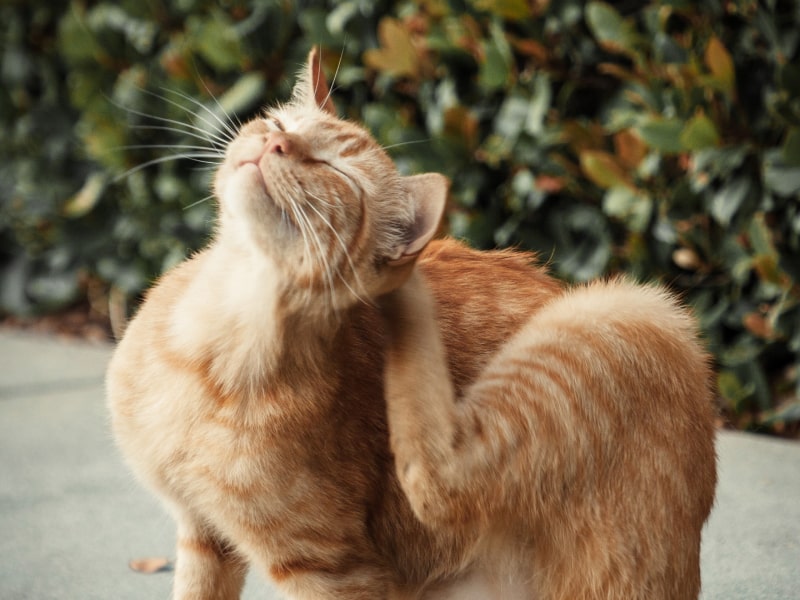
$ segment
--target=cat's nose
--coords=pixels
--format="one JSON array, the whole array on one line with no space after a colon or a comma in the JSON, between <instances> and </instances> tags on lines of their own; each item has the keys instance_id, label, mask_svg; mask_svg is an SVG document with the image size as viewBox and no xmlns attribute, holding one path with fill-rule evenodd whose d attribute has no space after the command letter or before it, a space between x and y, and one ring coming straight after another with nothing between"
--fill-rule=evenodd
<instances>
[{"instance_id":1,"label":"cat's nose","mask_svg":"<svg viewBox=\"0 0 800 600\"><path fill-rule=\"evenodd\" d=\"M293 153L292 143L289 137L285 134L281 132L272 132L266 137L265 147L265 151L270 154L289 155Z\"/></svg>"}]
</instances>

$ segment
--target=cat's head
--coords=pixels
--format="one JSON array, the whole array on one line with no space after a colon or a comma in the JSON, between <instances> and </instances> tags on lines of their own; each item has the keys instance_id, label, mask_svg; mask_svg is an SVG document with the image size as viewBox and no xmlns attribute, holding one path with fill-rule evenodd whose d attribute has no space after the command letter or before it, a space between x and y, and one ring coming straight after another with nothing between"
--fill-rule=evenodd
<instances>
[{"instance_id":1,"label":"cat's head","mask_svg":"<svg viewBox=\"0 0 800 600\"><path fill-rule=\"evenodd\" d=\"M359 300L372 299L400 285L410 273L417 256L436 233L443 211L449 185L445 177L437 174L401 176L390 158L364 128L337 117L317 51L313 49L289 103L269 110L263 116L244 125L229 146L215 180L215 191L220 207L220 235L273 261L286 281L301 296L328 303L333 308L344 308Z\"/></svg>"}]
</instances>

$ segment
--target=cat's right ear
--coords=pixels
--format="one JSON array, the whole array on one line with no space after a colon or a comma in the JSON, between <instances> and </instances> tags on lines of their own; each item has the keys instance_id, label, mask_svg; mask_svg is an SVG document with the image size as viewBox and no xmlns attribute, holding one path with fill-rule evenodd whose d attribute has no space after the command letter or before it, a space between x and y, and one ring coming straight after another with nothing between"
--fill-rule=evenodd
<instances>
[{"instance_id":1,"label":"cat's right ear","mask_svg":"<svg viewBox=\"0 0 800 600\"><path fill-rule=\"evenodd\" d=\"M449 186L449 181L445 176L435 173L404 177L404 183L408 197L414 208L414 219L406 234L404 242L389 259L389 265L401 265L415 260L422 251L437 233L445 208Z\"/></svg>"},{"instance_id":2,"label":"cat's right ear","mask_svg":"<svg viewBox=\"0 0 800 600\"><path fill-rule=\"evenodd\" d=\"M293 91L293 98L295 102L306 105L311 104L336 117L336 109L331 97L329 86L321 65L319 48L315 46L311 50L308 56L306 67Z\"/></svg>"},{"instance_id":3,"label":"cat's right ear","mask_svg":"<svg viewBox=\"0 0 800 600\"><path fill-rule=\"evenodd\" d=\"M416 261L422 251L438 232L448 195L449 181L442 175L432 173L405 177L403 181L408 201L413 204L414 218L401 237L403 241L390 254L387 259L380 284L375 291L376 298L399 288L412 274Z\"/></svg>"}]
</instances>

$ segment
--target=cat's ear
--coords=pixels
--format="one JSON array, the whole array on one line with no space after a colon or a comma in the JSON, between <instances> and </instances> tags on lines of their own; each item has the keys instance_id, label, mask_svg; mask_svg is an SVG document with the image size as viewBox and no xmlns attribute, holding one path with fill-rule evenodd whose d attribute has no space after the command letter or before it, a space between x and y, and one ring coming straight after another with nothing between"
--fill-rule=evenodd
<instances>
[{"instance_id":1,"label":"cat's ear","mask_svg":"<svg viewBox=\"0 0 800 600\"><path fill-rule=\"evenodd\" d=\"M408 197L414 208L414 220L409 229L403 243L390 258L389 265L401 265L415 259L437 233L444 211L448 193L449 183L448 179L442 175L434 173L404 177L404 183Z\"/></svg>"},{"instance_id":2,"label":"cat's ear","mask_svg":"<svg viewBox=\"0 0 800 600\"><path fill-rule=\"evenodd\" d=\"M311 50L308 56L306 67L293 91L293 98L296 103L307 105L311 104L336 117L336 109L331 97L329 86L321 65L319 48L315 46Z\"/></svg>"}]
</instances>

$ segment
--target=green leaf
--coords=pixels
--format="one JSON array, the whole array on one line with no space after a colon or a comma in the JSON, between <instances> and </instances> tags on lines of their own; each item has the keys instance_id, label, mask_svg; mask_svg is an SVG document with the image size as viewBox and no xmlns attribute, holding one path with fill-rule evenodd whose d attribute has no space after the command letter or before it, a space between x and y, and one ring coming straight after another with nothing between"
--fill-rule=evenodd
<instances>
[{"instance_id":1,"label":"green leaf","mask_svg":"<svg viewBox=\"0 0 800 600\"><path fill-rule=\"evenodd\" d=\"M763 171L764 183L767 188L778 195L790 197L800 193L800 166L794 166L785 162L783 157L783 153L781 149L775 149L765 153L763 164Z\"/></svg>"},{"instance_id":2,"label":"green leaf","mask_svg":"<svg viewBox=\"0 0 800 600\"><path fill-rule=\"evenodd\" d=\"M763 283L769 285L769 294L777 293L782 289L786 289L792 286L791 279L780 269L780 257L773 242L773 234L766 222L764 212L754 214L748 229L748 235L751 246L755 255L752 260L753 266Z\"/></svg>"},{"instance_id":3,"label":"green leaf","mask_svg":"<svg viewBox=\"0 0 800 600\"><path fill-rule=\"evenodd\" d=\"M684 124L682 120L675 118L666 119L654 118L636 128L637 133L650 147L660 152L669 154L681 152L684 148L681 139L684 128Z\"/></svg>"},{"instance_id":4,"label":"green leaf","mask_svg":"<svg viewBox=\"0 0 800 600\"><path fill-rule=\"evenodd\" d=\"M629 177L623 168L619 165L614 156L606 152L594 150L583 150L579 155L581 168L585 175L594 183L603 189L607 189L616 186L622 186L633 187Z\"/></svg>"},{"instance_id":5,"label":"green leaf","mask_svg":"<svg viewBox=\"0 0 800 600\"><path fill-rule=\"evenodd\" d=\"M518 94L508 96L500 107L494 122L494 131L499 135L512 143L516 140L523 131L526 120L529 114L529 101L524 97Z\"/></svg>"},{"instance_id":6,"label":"green leaf","mask_svg":"<svg viewBox=\"0 0 800 600\"><path fill-rule=\"evenodd\" d=\"M604 2L593 1L587 5L585 14L588 25L594 36L603 47L609 51L630 54L636 54L635 46L638 38L635 30L631 22L625 19L610 5Z\"/></svg>"},{"instance_id":7,"label":"green leaf","mask_svg":"<svg viewBox=\"0 0 800 600\"><path fill-rule=\"evenodd\" d=\"M712 216L720 225L727 228L731 223L733 218L741 207L748 195L751 189L751 179L744 177L738 177L722 187L712 196L709 209Z\"/></svg>"},{"instance_id":8,"label":"green leaf","mask_svg":"<svg viewBox=\"0 0 800 600\"><path fill-rule=\"evenodd\" d=\"M340 2L328 15L325 22L328 30L335 35L342 35L346 30L347 24L360 13L359 3L355 1Z\"/></svg>"},{"instance_id":9,"label":"green leaf","mask_svg":"<svg viewBox=\"0 0 800 600\"><path fill-rule=\"evenodd\" d=\"M715 178L727 178L737 169L742 165L749 152L748 146L732 146L721 148L707 148L696 152L692 158L692 165L691 170L694 175L698 176L703 173L710 179Z\"/></svg>"},{"instance_id":10,"label":"green leaf","mask_svg":"<svg viewBox=\"0 0 800 600\"><path fill-rule=\"evenodd\" d=\"M708 148L718 146L720 139L716 128L713 122L704 114L698 113L685 126L680 136L680 143L683 148L687 150L700 150Z\"/></svg>"},{"instance_id":11,"label":"green leaf","mask_svg":"<svg viewBox=\"0 0 800 600\"><path fill-rule=\"evenodd\" d=\"M733 343L727 347L720 357L722 364L728 367L737 367L749 364L755 361L760 353L761 347L750 335L741 337Z\"/></svg>"},{"instance_id":12,"label":"green leaf","mask_svg":"<svg viewBox=\"0 0 800 600\"><path fill-rule=\"evenodd\" d=\"M800 167L800 127L795 127L788 130L784 143L781 150L783 160L786 165Z\"/></svg>"},{"instance_id":13,"label":"green leaf","mask_svg":"<svg viewBox=\"0 0 800 600\"><path fill-rule=\"evenodd\" d=\"M75 64L84 62L90 63L99 49L92 32L88 30L85 22L86 16L84 11L75 6L73 10L66 13L59 23L58 38L58 47L60 55L69 63ZM15 64L8 59L12 56L9 48L7 52L6 63Z\"/></svg>"},{"instance_id":14,"label":"green leaf","mask_svg":"<svg viewBox=\"0 0 800 600\"><path fill-rule=\"evenodd\" d=\"M776 255L777 253L772 242L772 236L765 220L764 214L759 212L752 218L748 232L751 245L756 254L761 255Z\"/></svg>"},{"instance_id":15,"label":"green leaf","mask_svg":"<svg viewBox=\"0 0 800 600\"><path fill-rule=\"evenodd\" d=\"M717 386L720 393L731 406L738 407L745 400L752 396L755 391L755 385L751 383L747 384L742 383L739 378L733 371L727 370L723 370L719 372L717 379Z\"/></svg>"},{"instance_id":16,"label":"green leaf","mask_svg":"<svg viewBox=\"0 0 800 600\"><path fill-rule=\"evenodd\" d=\"M218 107L224 113L221 116L236 114L253 108L261 104L264 98L266 87L266 82L263 74L259 72L250 72L239 77L236 81L219 99L219 103Z\"/></svg>"},{"instance_id":17,"label":"green leaf","mask_svg":"<svg viewBox=\"0 0 800 600\"><path fill-rule=\"evenodd\" d=\"M645 231L651 219L653 207L653 203L651 198L626 186L614 186L607 191L603 199L603 211L608 215L619 219L625 222L631 231L641 233Z\"/></svg>"},{"instance_id":18,"label":"green leaf","mask_svg":"<svg viewBox=\"0 0 800 600\"><path fill-rule=\"evenodd\" d=\"M512 54L510 46L500 25L493 22L489 29L490 36L482 42L484 58L480 65L479 80L480 87L487 90L492 90L504 88L510 79L512 60Z\"/></svg>"},{"instance_id":19,"label":"green leaf","mask_svg":"<svg viewBox=\"0 0 800 600\"><path fill-rule=\"evenodd\" d=\"M220 71L233 70L240 67L244 57L239 37L228 15L221 10L217 10L209 17L191 16L187 21L188 40L204 60Z\"/></svg>"},{"instance_id":20,"label":"green leaf","mask_svg":"<svg viewBox=\"0 0 800 600\"><path fill-rule=\"evenodd\" d=\"M566 276L578 281L587 281L596 277L603 273L611 257L611 235L606 218L597 208L589 205L577 205L572 207L554 212L549 224L555 236L556 242L557 263L561 272Z\"/></svg>"},{"instance_id":21,"label":"green leaf","mask_svg":"<svg viewBox=\"0 0 800 600\"><path fill-rule=\"evenodd\" d=\"M533 136L537 136L544 131L544 125L546 116L551 106L552 92L550 80L546 73L537 73L534 82L533 96L530 102L528 114L525 124L525 130Z\"/></svg>"}]
</instances>

